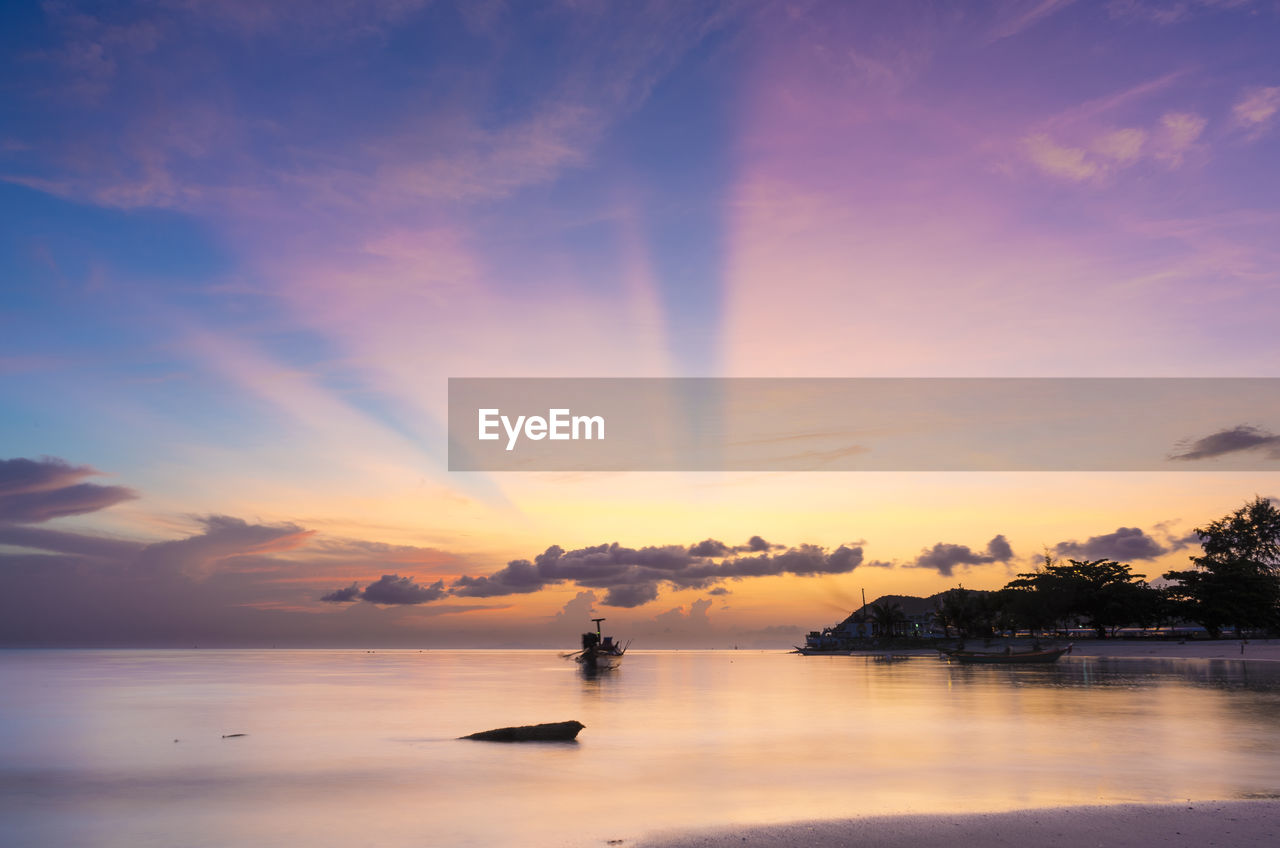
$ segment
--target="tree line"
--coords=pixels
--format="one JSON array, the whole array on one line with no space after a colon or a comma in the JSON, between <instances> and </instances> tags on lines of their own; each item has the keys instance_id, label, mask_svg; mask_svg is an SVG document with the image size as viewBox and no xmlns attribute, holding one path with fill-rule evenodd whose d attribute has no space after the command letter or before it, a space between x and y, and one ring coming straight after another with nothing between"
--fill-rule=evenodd
<instances>
[{"instance_id":1,"label":"tree line","mask_svg":"<svg viewBox=\"0 0 1280 848\"><path fill-rule=\"evenodd\" d=\"M1102 639L1126 627L1151 627L1182 622L1200 624L1211 638L1219 638L1227 628L1240 635L1280 633L1280 510L1259 496L1228 516L1197 529L1203 553L1191 558L1191 569L1164 572L1162 585L1153 586L1127 564L1108 559L1058 561L1047 553L1043 564L1030 572L1022 573L997 592L985 592L954 588L942 594L935 603L934 617L948 635L985 637L1000 632L1028 631L1037 634L1083 626L1091 629ZM891 609L874 609L869 610L882 633L892 633L905 617Z\"/></svg>"}]
</instances>

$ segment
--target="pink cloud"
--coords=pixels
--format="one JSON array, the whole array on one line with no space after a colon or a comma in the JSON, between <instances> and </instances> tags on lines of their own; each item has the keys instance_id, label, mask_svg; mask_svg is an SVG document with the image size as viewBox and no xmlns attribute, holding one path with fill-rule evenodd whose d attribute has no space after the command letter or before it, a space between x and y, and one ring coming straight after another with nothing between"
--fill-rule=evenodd
<instances>
[{"instance_id":1,"label":"pink cloud","mask_svg":"<svg viewBox=\"0 0 1280 848\"><path fill-rule=\"evenodd\" d=\"M858 375L1109 374L1123 362L1125 373L1201 373L1209 331L1187 329L1186 308L1205 275L1248 273L1266 261L1269 248L1243 231L1228 238L1243 252L1232 256L1225 244L1204 248L1193 270L1178 266L1186 254L1155 236L1135 236L1133 223L1159 217L1161 193L1172 180L1195 181L1209 158L1209 124L1175 84L1187 75L1177 71L1043 114L986 102L971 91L916 93L908 89L884 103L847 76L825 73L822 46L858 37L834 27L828 36L778 26L751 72L739 116L726 265L724 357L732 373L746 375ZM1087 327L1091 345L1084 349L1071 338Z\"/></svg>"},{"instance_id":2,"label":"pink cloud","mask_svg":"<svg viewBox=\"0 0 1280 848\"><path fill-rule=\"evenodd\" d=\"M1088 181L1099 175L1101 169L1097 162L1091 160L1086 150L1079 147L1066 147L1055 144L1046 134L1033 134L1026 139L1027 153L1033 164L1048 174L1079 182Z\"/></svg>"},{"instance_id":3,"label":"pink cloud","mask_svg":"<svg viewBox=\"0 0 1280 848\"><path fill-rule=\"evenodd\" d=\"M1243 92L1232 108L1232 113L1237 125L1250 132L1250 138L1258 138L1269 129L1280 109L1280 86L1250 88Z\"/></svg>"},{"instance_id":4,"label":"pink cloud","mask_svg":"<svg viewBox=\"0 0 1280 848\"><path fill-rule=\"evenodd\" d=\"M1175 168L1181 166L1185 157L1194 147L1204 131L1207 121L1199 115L1183 112L1168 112L1161 117L1154 140L1156 158Z\"/></svg>"}]
</instances>

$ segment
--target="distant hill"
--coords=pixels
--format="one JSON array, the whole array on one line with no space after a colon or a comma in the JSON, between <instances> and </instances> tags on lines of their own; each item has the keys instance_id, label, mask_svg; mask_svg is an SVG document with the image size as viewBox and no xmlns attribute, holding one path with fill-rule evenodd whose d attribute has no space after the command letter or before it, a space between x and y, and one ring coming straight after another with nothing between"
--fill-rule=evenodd
<instances>
[{"instance_id":1,"label":"distant hill","mask_svg":"<svg viewBox=\"0 0 1280 848\"><path fill-rule=\"evenodd\" d=\"M934 612L936 605L946 591L937 593L926 598L915 596L891 595L884 595L863 607L856 610L849 616L841 622L841 625L857 621L864 613L870 615L868 608L873 604L896 603L900 605L904 614L909 617L921 616ZM987 595L992 593L985 590L968 590L975 595Z\"/></svg>"}]
</instances>

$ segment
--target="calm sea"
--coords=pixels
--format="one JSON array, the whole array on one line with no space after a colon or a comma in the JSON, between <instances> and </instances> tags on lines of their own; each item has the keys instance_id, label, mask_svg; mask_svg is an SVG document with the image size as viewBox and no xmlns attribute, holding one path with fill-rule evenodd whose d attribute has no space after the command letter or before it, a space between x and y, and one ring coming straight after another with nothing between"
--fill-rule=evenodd
<instances>
[{"instance_id":1,"label":"calm sea","mask_svg":"<svg viewBox=\"0 0 1280 848\"><path fill-rule=\"evenodd\" d=\"M1280 664L1068 658L1048 668L964 667L929 658L815 657L749 652L629 652L622 668L590 679L554 652L264 651L0 651L0 844L7 846L496 846L597 845L665 829L914 811L992 810L1064 804L1275 796L1280 784ZM586 724L576 743L513 745L459 741L456 736L493 727L570 719Z\"/></svg>"}]
</instances>

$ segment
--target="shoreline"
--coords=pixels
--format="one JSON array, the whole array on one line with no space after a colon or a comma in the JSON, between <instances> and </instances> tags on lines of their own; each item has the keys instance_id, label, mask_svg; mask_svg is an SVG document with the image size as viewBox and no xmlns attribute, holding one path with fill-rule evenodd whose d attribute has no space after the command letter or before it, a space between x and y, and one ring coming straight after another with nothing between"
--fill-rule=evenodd
<instances>
[{"instance_id":1,"label":"shoreline","mask_svg":"<svg viewBox=\"0 0 1280 848\"><path fill-rule=\"evenodd\" d=\"M1242 639L1196 640L1182 642L1133 639L1097 640L1075 640L1069 658L1148 659L1215 659L1261 661L1280 661L1280 639L1245 640L1242 649ZM935 656L938 652L932 648L911 648L852 651L852 656ZM975 649L981 650L981 643L974 640Z\"/></svg>"},{"instance_id":2,"label":"shoreline","mask_svg":"<svg viewBox=\"0 0 1280 848\"><path fill-rule=\"evenodd\" d=\"M808 848L844 848L854 845L870 848L917 848L922 845L981 845L985 848L1024 848L1028 845L1104 845L1110 848L1175 848L1183 846L1280 844L1280 800L1270 799L1040 808L1003 812L906 814L722 828L715 830L653 833L632 843L637 848L785 848L802 844Z\"/></svg>"},{"instance_id":3,"label":"shoreline","mask_svg":"<svg viewBox=\"0 0 1280 848\"><path fill-rule=\"evenodd\" d=\"M1072 656L1110 658L1218 659L1280 661L1280 640L1270 639L1245 640L1235 639L1177 642L1149 642L1142 640L1092 640L1073 643Z\"/></svg>"},{"instance_id":4,"label":"shoreline","mask_svg":"<svg viewBox=\"0 0 1280 848\"><path fill-rule=\"evenodd\" d=\"M1280 638L1245 640L1243 650L1239 639L1174 641L1137 639L1089 639L1072 640L1072 653L1066 658L1151 659L1218 659L1280 662ZM383 653L389 654L518 652L533 655L564 651L563 647L523 647L519 648L453 647L448 648L336 646L185 646L114 646L0 645L0 653L123 653L146 652L179 653L278 653L301 652L354 654ZM888 647L816 654L815 657L937 657L937 648L914 646L910 647ZM737 648L636 648L634 653L715 653L733 655ZM740 653L797 654L793 649L777 648L747 648ZM976 650L984 650L981 640L972 640L971 645ZM938 639L939 643L955 641ZM1069 640L1057 640L1058 645Z\"/></svg>"}]
</instances>

